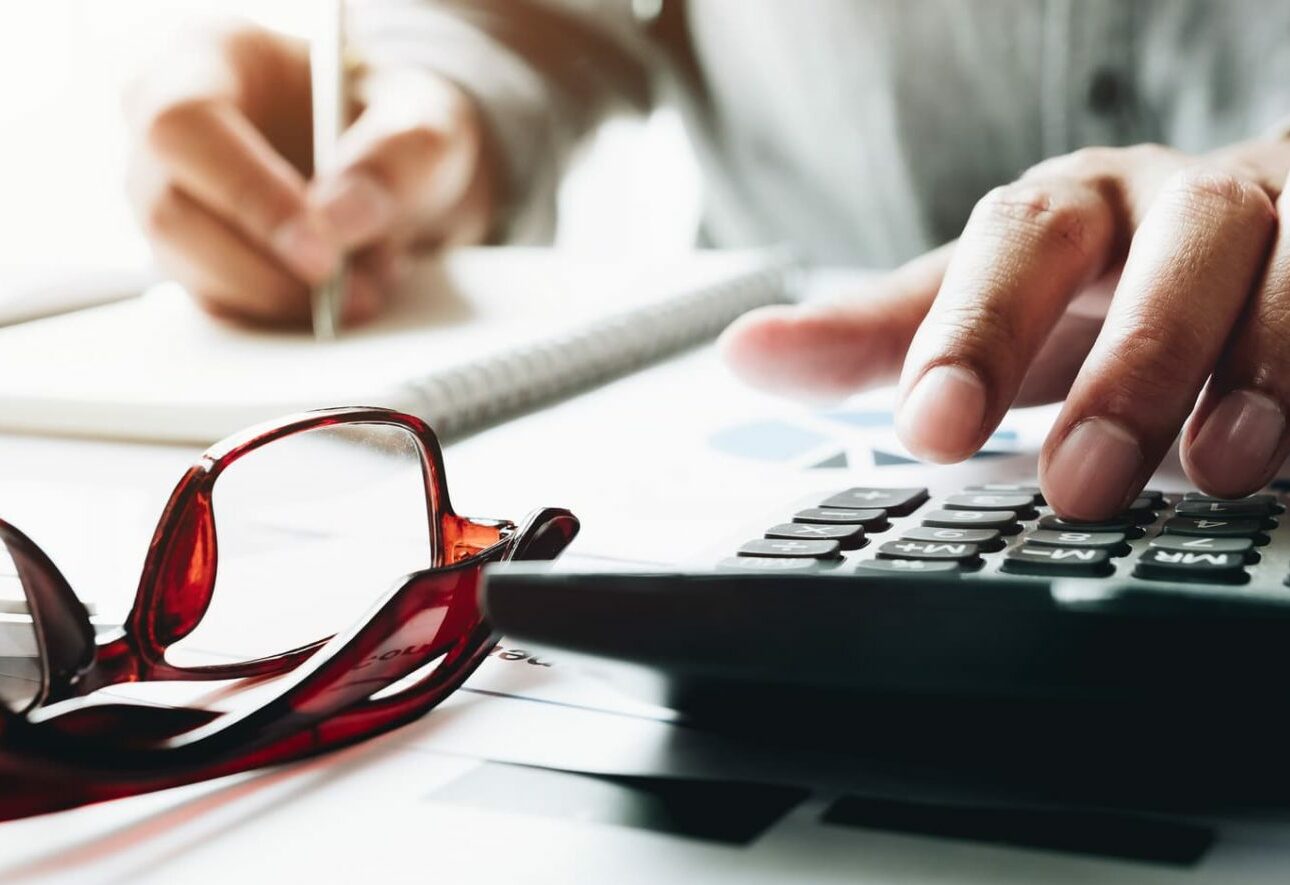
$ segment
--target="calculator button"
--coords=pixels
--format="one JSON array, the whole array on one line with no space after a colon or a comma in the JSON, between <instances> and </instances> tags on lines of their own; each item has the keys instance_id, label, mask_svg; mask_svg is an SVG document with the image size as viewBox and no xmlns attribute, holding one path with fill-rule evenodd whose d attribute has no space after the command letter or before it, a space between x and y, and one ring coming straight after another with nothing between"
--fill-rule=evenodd
<instances>
[{"instance_id":1,"label":"calculator button","mask_svg":"<svg viewBox=\"0 0 1290 885\"><path fill-rule=\"evenodd\" d=\"M740 556L784 557L793 558L821 558L837 556L842 546L836 541L830 540L773 539L757 539L745 543L738 551Z\"/></svg>"},{"instance_id":2,"label":"calculator button","mask_svg":"<svg viewBox=\"0 0 1290 885\"><path fill-rule=\"evenodd\" d=\"M1266 502L1249 499L1239 500L1185 500L1176 505L1175 511L1179 516L1231 518L1258 518L1271 516L1277 512L1271 505Z\"/></svg>"},{"instance_id":3,"label":"calculator button","mask_svg":"<svg viewBox=\"0 0 1290 885\"><path fill-rule=\"evenodd\" d=\"M1244 554L1191 551L1172 551L1153 547L1145 551L1138 560L1134 573L1136 577L1151 579L1214 583L1242 583L1249 579L1244 569L1245 559Z\"/></svg>"},{"instance_id":4,"label":"calculator button","mask_svg":"<svg viewBox=\"0 0 1290 885\"><path fill-rule=\"evenodd\" d=\"M1063 547L1048 547L1026 544L1008 551L1001 567L1003 571L1014 574L1081 577L1101 577L1111 574L1114 569L1108 552L1102 549Z\"/></svg>"},{"instance_id":5,"label":"calculator button","mask_svg":"<svg viewBox=\"0 0 1290 885\"><path fill-rule=\"evenodd\" d=\"M766 531L765 537L769 539L791 539L826 540L837 541L843 549L856 549L864 545L865 537L864 529L857 525L833 525L798 523L786 523L774 526Z\"/></svg>"},{"instance_id":6,"label":"calculator button","mask_svg":"<svg viewBox=\"0 0 1290 885\"><path fill-rule=\"evenodd\" d=\"M1007 494L1025 495L1029 497L1031 506L1042 506L1046 503L1040 488L1036 486L997 483L970 485L963 490L967 492L987 492Z\"/></svg>"},{"instance_id":7,"label":"calculator button","mask_svg":"<svg viewBox=\"0 0 1290 885\"><path fill-rule=\"evenodd\" d=\"M1220 519L1197 517L1175 517L1166 521L1163 526L1163 533L1176 535L1218 537L1247 537L1252 539L1256 545L1267 543L1267 537L1261 534L1262 522L1256 519Z\"/></svg>"},{"instance_id":8,"label":"calculator button","mask_svg":"<svg viewBox=\"0 0 1290 885\"><path fill-rule=\"evenodd\" d=\"M1149 547L1176 552L1207 552L1241 554L1247 563L1255 563L1259 561L1259 555L1253 548L1253 542L1248 538L1237 537L1227 538L1203 537L1191 537L1176 535L1161 535L1149 540Z\"/></svg>"},{"instance_id":9,"label":"calculator button","mask_svg":"<svg viewBox=\"0 0 1290 885\"><path fill-rule=\"evenodd\" d=\"M802 559L766 557L762 556L735 556L721 560L717 565L717 569L723 571L763 571L786 572L806 572L817 571L821 564L818 560L807 558Z\"/></svg>"},{"instance_id":10,"label":"calculator button","mask_svg":"<svg viewBox=\"0 0 1290 885\"><path fill-rule=\"evenodd\" d=\"M860 525L867 531L880 531L888 527L886 511L873 509L813 508L808 508L795 513L792 521L800 523L811 523L835 525Z\"/></svg>"},{"instance_id":11,"label":"calculator button","mask_svg":"<svg viewBox=\"0 0 1290 885\"><path fill-rule=\"evenodd\" d=\"M1144 495L1138 497L1129 505L1124 514L1138 524L1144 525L1155 521L1159 507L1153 498Z\"/></svg>"},{"instance_id":12,"label":"calculator button","mask_svg":"<svg viewBox=\"0 0 1290 885\"><path fill-rule=\"evenodd\" d=\"M1014 512L1008 511L933 510L923 514L921 521L923 526L939 528L954 528L965 527L994 529L1006 533L1014 533L1019 529Z\"/></svg>"},{"instance_id":13,"label":"calculator button","mask_svg":"<svg viewBox=\"0 0 1290 885\"><path fill-rule=\"evenodd\" d=\"M1003 549L1004 543L999 530L972 528L940 528L924 526L910 528L902 532L901 537L906 540L929 542L959 542L977 545L984 553Z\"/></svg>"},{"instance_id":14,"label":"calculator button","mask_svg":"<svg viewBox=\"0 0 1290 885\"><path fill-rule=\"evenodd\" d=\"M979 555L979 548L974 544L959 542L930 542L900 540L885 542L878 550L878 557L885 559L912 559L966 562L975 562Z\"/></svg>"},{"instance_id":15,"label":"calculator button","mask_svg":"<svg viewBox=\"0 0 1290 885\"><path fill-rule=\"evenodd\" d=\"M953 510L984 511L1010 511L1019 515L1033 512L1033 496L990 492L976 492L950 496L945 499L943 508Z\"/></svg>"},{"instance_id":16,"label":"calculator button","mask_svg":"<svg viewBox=\"0 0 1290 885\"><path fill-rule=\"evenodd\" d=\"M1152 503L1152 507L1158 510L1166 509L1169 505L1165 495L1161 490L1148 488L1143 490L1139 493L1139 499L1144 498L1149 499Z\"/></svg>"},{"instance_id":17,"label":"calculator button","mask_svg":"<svg viewBox=\"0 0 1290 885\"><path fill-rule=\"evenodd\" d=\"M1142 537L1144 533L1135 521L1126 516L1115 517L1109 520L1098 522L1086 522L1070 521L1062 519L1053 514L1048 514L1039 518L1038 527L1043 530L1058 531L1083 531L1099 533L1106 532L1123 533L1129 541Z\"/></svg>"},{"instance_id":18,"label":"calculator button","mask_svg":"<svg viewBox=\"0 0 1290 885\"><path fill-rule=\"evenodd\" d=\"M879 559L862 561L857 564L856 569L859 573L872 572L879 572L887 574L939 574L956 573L961 570L959 563L954 561L914 560L908 559Z\"/></svg>"},{"instance_id":19,"label":"calculator button","mask_svg":"<svg viewBox=\"0 0 1290 885\"><path fill-rule=\"evenodd\" d=\"M1111 556L1127 555L1129 550L1124 533L1114 532L1063 531L1037 530L1024 537L1023 542L1044 547L1081 548L1106 550Z\"/></svg>"},{"instance_id":20,"label":"calculator button","mask_svg":"<svg viewBox=\"0 0 1290 885\"><path fill-rule=\"evenodd\" d=\"M831 507L853 509L882 509L895 516L907 516L929 499L927 488L875 488L861 487L850 489L832 496L821 503L820 507Z\"/></svg>"},{"instance_id":21,"label":"calculator button","mask_svg":"<svg viewBox=\"0 0 1290 885\"><path fill-rule=\"evenodd\" d=\"M1207 495L1197 492L1189 492L1184 495L1183 502L1194 503L1240 505L1266 508L1257 512L1261 514L1270 515L1283 512L1285 508L1281 505L1278 495L1270 493L1255 494L1242 499L1228 499ZM1228 509L1227 513L1231 515L1243 515Z\"/></svg>"}]
</instances>

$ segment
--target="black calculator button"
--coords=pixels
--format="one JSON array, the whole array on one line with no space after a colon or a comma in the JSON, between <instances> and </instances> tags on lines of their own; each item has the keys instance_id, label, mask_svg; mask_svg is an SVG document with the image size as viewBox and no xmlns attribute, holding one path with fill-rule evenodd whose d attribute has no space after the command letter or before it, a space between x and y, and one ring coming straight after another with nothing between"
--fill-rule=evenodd
<instances>
[{"instance_id":1,"label":"black calculator button","mask_svg":"<svg viewBox=\"0 0 1290 885\"><path fill-rule=\"evenodd\" d=\"M1153 498L1143 495L1135 499L1128 507L1124 515L1136 523L1145 525L1155 521L1159 507Z\"/></svg>"},{"instance_id":2,"label":"black calculator button","mask_svg":"<svg viewBox=\"0 0 1290 885\"><path fill-rule=\"evenodd\" d=\"M1252 499L1234 500L1193 500L1185 499L1176 505L1175 512L1180 516L1214 518L1267 518L1277 513L1269 503Z\"/></svg>"},{"instance_id":3,"label":"black calculator button","mask_svg":"<svg viewBox=\"0 0 1290 885\"><path fill-rule=\"evenodd\" d=\"M837 556L842 548L838 541L830 540L775 539L756 539L745 543L738 552L740 556L782 557L789 558L823 558Z\"/></svg>"},{"instance_id":4,"label":"black calculator button","mask_svg":"<svg viewBox=\"0 0 1290 885\"><path fill-rule=\"evenodd\" d=\"M826 540L837 541L843 549L856 549L864 545L865 537L864 529L857 525L833 525L798 523L785 523L774 526L766 531L765 537L769 539L791 539Z\"/></svg>"},{"instance_id":5,"label":"black calculator button","mask_svg":"<svg viewBox=\"0 0 1290 885\"><path fill-rule=\"evenodd\" d=\"M979 528L996 530L1006 533L1014 533L1019 529L1014 512L1008 511L933 510L922 515L921 521L923 526L939 528Z\"/></svg>"},{"instance_id":6,"label":"black calculator button","mask_svg":"<svg viewBox=\"0 0 1290 885\"><path fill-rule=\"evenodd\" d=\"M1134 573L1136 577L1159 580L1214 583L1243 583L1249 578L1244 569L1245 559L1244 554L1194 551L1172 551L1153 547L1145 551L1138 560Z\"/></svg>"},{"instance_id":7,"label":"black calculator button","mask_svg":"<svg viewBox=\"0 0 1290 885\"><path fill-rule=\"evenodd\" d=\"M1009 511L1020 515L1033 513L1033 497L1028 495L1010 494L994 492L973 492L946 497L943 508L953 510L986 511Z\"/></svg>"},{"instance_id":8,"label":"black calculator button","mask_svg":"<svg viewBox=\"0 0 1290 885\"><path fill-rule=\"evenodd\" d=\"M886 511L871 509L811 508L797 512L793 517L793 522L833 525L859 525L867 531L880 531L888 527Z\"/></svg>"},{"instance_id":9,"label":"black calculator button","mask_svg":"<svg viewBox=\"0 0 1290 885\"><path fill-rule=\"evenodd\" d=\"M856 569L860 573L871 572L879 572L887 574L942 574L959 572L961 568L958 562L952 561L918 560L904 559L879 559L862 561L857 564Z\"/></svg>"},{"instance_id":10,"label":"black calculator button","mask_svg":"<svg viewBox=\"0 0 1290 885\"><path fill-rule=\"evenodd\" d=\"M1029 544L1045 547L1081 548L1106 550L1112 556L1128 555L1129 550L1124 533L1115 532L1064 531L1038 530L1026 535L1023 541Z\"/></svg>"},{"instance_id":11,"label":"black calculator button","mask_svg":"<svg viewBox=\"0 0 1290 885\"><path fill-rule=\"evenodd\" d=\"M940 528L925 526L907 528L900 537L906 540L929 542L959 542L977 545L984 552L990 552L1002 549L1004 544L1001 534L998 530L973 528Z\"/></svg>"},{"instance_id":12,"label":"black calculator button","mask_svg":"<svg viewBox=\"0 0 1290 885\"><path fill-rule=\"evenodd\" d=\"M1139 493L1139 499L1145 498L1151 501L1151 506L1155 509L1159 510L1166 509L1169 505L1165 495L1161 490L1148 488L1143 490Z\"/></svg>"},{"instance_id":13,"label":"black calculator button","mask_svg":"<svg viewBox=\"0 0 1290 885\"><path fill-rule=\"evenodd\" d=\"M786 572L809 572L818 571L821 564L819 560L807 558L803 559L756 556L735 556L721 560L717 565L717 569L721 571L763 571Z\"/></svg>"},{"instance_id":14,"label":"black calculator button","mask_svg":"<svg viewBox=\"0 0 1290 885\"><path fill-rule=\"evenodd\" d=\"M1042 506L1046 503L1040 488L1035 486L999 483L991 483L967 486L963 491L973 493L994 493L1024 495L1029 496L1031 506Z\"/></svg>"},{"instance_id":15,"label":"black calculator button","mask_svg":"<svg viewBox=\"0 0 1290 885\"><path fill-rule=\"evenodd\" d=\"M907 516L929 499L928 490L924 488L878 488L860 487L850 489L832 496L821 503L821 507L855 509L881 509L894 516Z\"/></svg>"},{"instance_id":16,"label":"black calculator button","mask_svg":"<svg viewBox=\"0 0 1290 885\"><path fill-rule=\"evenodd\" d=\"M885 559L912 559L950 561L969 563L975 562L979 556L979 548L974 544L959 542L931 542L899 540L885 542L878 550L878 557Z\"/></svg>"},{"instance_id":17,"label":"black calculator button","mask_svg":"<svg viewBox=\"0 0 1290 885\"><path fill-rule=\"evenodd\" d=\"M1215 537L1246 537L1252 539L1255 544L1267 544L1267 537L1261 534L1262 520L1241 518L1223 519L1200 517L1180 517L1169 518L1163 525L1163 533L1177 535Z\"/></svg>"},{"instance_id":18,"label":"black calculator button","mask_svg":"<svg viewBox=\"0 0 1290 885\"><path fill-rule=\"evenodd\" d=\"M1014 574L1080 577L1101 577L1111 574L1114 569L1108 552L1102 549L1063 547L1048 547L1025 544L1008 551L1001 567L1003 571Z\"/></svg>"},{"instance_id":19,"label":"black calculator button","mask_svg":"<svg viewBox=\"0 0 1290 885\"><path fill-rule=\"evenodd\" d=\"M1284 511L1278 495L1271 493L1264 493L1252 495L1241 499L1228 499L1207 495L1197 492L1189 492L1184 495L1182 503L1195 503L1229 505L1235 507L1262 508L1254 511L1246 511L1251 515L1274 515ZM1229 515L1247 515L1236 510L1224 510Z\"/></svg>"},{"instance_id":20,"label":"black calculator button","mask_svg":"<svg viewBox=\"0 0 1290 885\"><path fill-rule=\"evenodd\" d=\"M1225 538L1207 537L1192 537L1177 535L1161 535L1149 540L1149 547L1174 552L1207 552L1239 554L1244 557L1247 563L1255 563L1259 561L1259 555L1253 548L1252 539L1240 537Z\"/></svg>"},{"instance_id":21,"label":"black calculator button","mask_svg":"<svg viewBox=\"0 0 1290 885\"><path fill-rule=\"evenodd\" d=\"M1048 514L1039 518L1038 527L1043 530L1058 531L1082 531L1100 533L1108 532L1113 533L1123 533L1129 541L1142 537L1144 533L1134 520L1126 515L1099 522L1081 522L1064 520L1054 514Z\"/></svg>"}]
</instances>

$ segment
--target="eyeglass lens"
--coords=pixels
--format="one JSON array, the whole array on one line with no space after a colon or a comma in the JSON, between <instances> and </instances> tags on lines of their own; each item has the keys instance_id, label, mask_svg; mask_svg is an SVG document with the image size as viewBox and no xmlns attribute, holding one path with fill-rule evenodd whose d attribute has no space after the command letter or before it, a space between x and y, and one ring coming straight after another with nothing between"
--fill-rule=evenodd
<instances>
[{"instance_id":1,"label":"eyeglass lens","mask_svg":"<svg viewBox=\"0 0 1290 885\"><path fill-rule=\"evenodd\" d=\"M210 606L194 631L167 650L167 661L178 666L198 666L245 661L289 651L345 629L364 614L401 576L432 565L431 532L419 444L406 428L379 424L347 424L324 427L273 441L231 463L216 479L212 493L217 553L216 579Z\"/></svg>"}]
</instances>

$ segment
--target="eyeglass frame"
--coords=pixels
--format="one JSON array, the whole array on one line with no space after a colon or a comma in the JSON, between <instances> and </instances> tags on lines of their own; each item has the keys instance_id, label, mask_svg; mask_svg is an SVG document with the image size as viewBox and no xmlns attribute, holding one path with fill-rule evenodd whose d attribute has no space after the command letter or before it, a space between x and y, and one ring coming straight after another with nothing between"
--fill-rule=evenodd
<instances>
[{"instance_id":1,"label":"eyeglass frame","mask_svg":"<svg viewBox=\"0 0 1290 885\"><path fill-rule=\"evenodd\" d=\"M569 511L551 507L536 511L520 526L505 520L481 520L459 516L451 508L440 446L430 427L414 416L375 407L351 407L304 413L251 428L209 448L176 485L154 532L133 607L120 633L99 644L84 608L50 558L17 528L0 520L0 539L8 548L28 596L45 675L40 699L20 713L0 708L0 780L7 788L0 800L0 820L172 786L314 754L360 740L423 715L463 682L487 655L496 637L479 610L476 588L482 566L503 559L552 559L577 535L578 521ZM165 650L195 628L212 600L218 556L212 509L214 482L225 468L252 451L289 435L343 424L396 426L410 431L417 441L426 488L432 555L431 567L405 576L375 609L346 632L273 656L233 665L178 667L165 660ZM233 679L289 673L278 695L251 710L230 714L195 708L168 708L122 703L81 703L94 690L123 681L186 679ZM412 620L435 596L447 597L436 636L458 605L474 620L448 652L436 643L422 643L422 653L355 664L353 655L375 648ZM376 663L381 675L352 682L388 686L401 681L454 649L457 655L388 697L377 698L383 689L366 689L338 707L334 699L312 711L295 705L335 689L345 673ZM168 591L161 584L185 556L190 565L184 590L198 595L180 608L178 625L159 635L152 612ZM466 581L462 586L446 587L454 577Z\"/></svg>"}]
</instances>

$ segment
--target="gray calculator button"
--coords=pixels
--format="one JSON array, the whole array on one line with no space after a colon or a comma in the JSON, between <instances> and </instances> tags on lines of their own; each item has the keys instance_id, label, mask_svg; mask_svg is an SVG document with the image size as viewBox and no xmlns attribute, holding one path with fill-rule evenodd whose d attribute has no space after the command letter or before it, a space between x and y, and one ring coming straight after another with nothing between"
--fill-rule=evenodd
<instances>
[{"instance_id":1,"label":"gray calculator button","mask_svg":"<svg viewBox=\"0 0 1290 885\"><path fill-rule=\"evenodd\" d=\"M1272 505L1264 501L1248 499L1236 500L1185 500L1177 504L1174 511L1180 516L1207 518L1256 518L1272 516L1277 512Z\"/></svg>"},{"instance_id":2,"label":"gray calculator button","mask_svg":"<svg viewBox=\"0 0 1290 885\"><path fill-rule=\"evenodd\" d=\"M888 526L886 511L875 509L817 508L809 508L796 512L793 517L793 522L846 525L860 525L867 531L881 531Z\"/></svg>"},{"instance_id":3,"label":"gray calculator button","mask_svg":"<svg viewBox=\"0 0 1290 885\"><path fill-rule=\"evenodd\" d=\"M1010 511L980 511L943 509L930 511L922 515L921 524L930 527L946 527L951 528L964 527L992 529L1007 532L1017 530L1016 515Z\"/></svg>"},{"instance_id":4,"label":"gray calculator button","mask_svg":"<svg viewBox=\"0 0 1290 885\"><path fill-rule=\"evenodd\" d=\"M833 495L821 503L820 507L835 507L851 509L882 509L895 516L907 516L929 499L928 490L924 488L880 488L858 487Z\"/></svg>"},{"instance_id":5,"label":"gray calculator button","mask_svg":"<svg viewBox=\"0 0 1290 885\"><path fill-rule=\"evenodd\" d=\"M901 535L902 539L927 542L960 542L977 545L984 552L996 551L1005 546L999 530L974 528L941 528L925 526L907 528Z\"/></svg>"},{"instance_id":6,"label":"gray calculator button","mask_svg":"<svg viewBox=\"0 0 1290 885\"><path fill-rule=\"evenodd\" d=\"M944 561L897 559L878 559L859 562L856 567L857 573L866 573L904 574L909 575L958 573L961 569L959 563L954 561Z\"/></svg>"},{"instance_id":7,"label":"gray calculator button","mask_svg":"<svg viewBox=\"0 0 1290 885\"><path fill-rule=\"evenodd\" d=\"M805 572L818 571L820 564L818 560L753 556L735 556L721 560L717 565L717 569L721 571L757 571L780 572Z\"/></svg>"},{"instance_id":8,"label":"gray calculator button","mask_svg":"<svg viewBox=\"0 0 1290 885\"><path fill-rule=\"evenodd\" d=\"M1261 535L1262 523L1259 519L1236 518L1184 517L1180 516L1169 519L1163 524L1163 533L1177 535L1215 537L1250 537L1256 544L1267 543L1266 535Z\"/></svg>"},{"instance_id":9,"label":"gray calculator button","mask_svg":"<svg viewBox=\"0 0 1290 885\"><path fill-rule=\"evenodd\" d=\"M1193 537L1178 535L1160 535L1149 540L1149 547L1175 552L1206 552L1239 554L1245 557L1247 563L1259 562L1259 555L1254 549L1252 539L1241 537L1218 538L1214 537Z\"/></svg>"},{"instance_id":10,"label":"gray calculator button","mask_svg":"<svg viewBox=\"0 0 1290 885\"><path fill-rule=\"evenodd\" d=\"M779 539L757 539L746 542L738 551L740 556L784 557L789 558L823 558L837 556L842 546L836 541L828 540Z\"/></svg>"},{"instance_id":11,"label":"gray calculator button","mask_svg":"<svg viewBox=\"0 0 1290 885\"><path fill-rule=\"evenodd\" d=\"M1043 506L1045 502L1041 489L1037 486L999 483L989 483L967 486L963 491L973 493L979 493L984 492L1023 495L1029 496L1031 506Z\"/></svg>"},{"instance_id":12,"label":"gray calculator button","mask_svg":"<svg viewBox=\"0 0 1290 885\"><path fill-rule=\"evenodd\" d=\"M800 523L784 523L772 527L766 531L765 537L769 539L791 539L826 540L836 541L845 549L856 549L864 545L865 531L860 525L835 525Z\"/></svg>"},{"instance_id":13,"label":"gray calculator button","mask_svg":"<svg viewBox=\"0 0 1290 885\"><path fill-rule=\"evenodd\" d=\"M1192 552L1172 551L1151 547L1140 556L1133 574L1141 578L1190 582L1219 583L1243 583L1249 579L1244 569L1245 555L1234 553Z\"/></svg>"},{"instance_id":14,"label":"gray calculator button","mask_svg":"<svg viewBox=\"0 0 1290 885\"><path fill-rule=\"evenodd\" d=\"M1056 531L1050 530L1036 530L1023 538L1026 543L1046 547L1102 549L1114 556L1128 555L1129 550L1125 534L1120 532L1096 532L1073 530Z\"/></svg>"},{"instance_id":15,"label":"gray calculator button","mask_svg":"<svg viewBox=\"0 0 1290 885\"><path fill-rule=\"evenodd\" d=\"M1228 499L1207 495L1197 492L1189 492L1184 495L1182 503L1197 504L1216 504L1239 508L1259 508L1258 513L1269 515L1281 512L1285 509L1281 504L1278 495L1271 493L1264 493L1252 495L1241 499ZM1230 510L1223 511L1233 515L1240 515L1238 510Z\"/></svg>"},{"instance_id":16,"label":"gray calculator button","mask_svg":"<svg viewBox=\"0 0 1290 885\"><path fill-rule=\"evenodd\" d=\"M1018 514L1033 514L1033 496L992 492L974 492L948 496L943 503L944 509L978 511L1008 511Z\"/></svg>"},{"instance_id":17,"label":"gray calculator button","mask_svg":"<svg viewBox=\"0 0 1290 885\"><path fill-rule=\"evenodd\" d=\"M1144 533L1135 520L1127 515L1115 517L1111 519L1098 522L1081 522L1065 520L1053 514L1046 514L1039 519L1038 526L1041 530L1063 531L1112 532L1125 534L1127 539L1132 540L1142 537Z\"/></svg>"},{"instance_id":18,"label":"gray calculator button","mask_svg":"<svg viewBox=\"0 0 1290 885\"><path fill-rule=\"evenodd\" d=\"M885 542L878 550L878 557L884 559L910 559L964 562L975 562L979 556L979 548L973 544L961 542L930 542L899 540Z\"/></svg>"},{"instance_id":19,"label":"gray calculator button","mask_svg":"<svg viewBox=\"0 0 1290 885\"><path fill-rule=\"evenodd\" d=\"M1101 577L1111 574L1114 568L1110 561L1110 555L1106 550L1085 548L1045 547L1026 544L1008 551L1001 567L1003 571L1015 574L1080 577Z\"/></svg>"}]
</instances>

